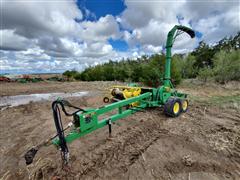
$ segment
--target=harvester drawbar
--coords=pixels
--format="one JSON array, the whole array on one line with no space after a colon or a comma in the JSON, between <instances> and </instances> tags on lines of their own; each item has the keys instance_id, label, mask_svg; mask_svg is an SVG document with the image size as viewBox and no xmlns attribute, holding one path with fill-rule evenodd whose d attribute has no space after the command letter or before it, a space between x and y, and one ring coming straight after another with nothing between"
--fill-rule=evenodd
<instances>
[{"instance_id":1,"label":"harvester drawbar","mask_svg":"<svg viewBox=\"0 0 240 180\"><path fill-rule=\"evenodd\" d=\"M175 38L182 33L188 33L192 39L196 36L193 30L187 27L180 25L175 25L168 33L166 45L166 60L164 77L163 81L163 85L157 88L141 87L137 87L136 85L130 86L114 86L111 90L111 100L113 103L94 109L83 109L74 106L65 100L59 99L52 103L53 116L57 132L57 135L38 145L30 149L25 155L26 165L31 164L35 155L41 147L53 144L57 146L60 150L64 165L67 164L69 160L69 150L67 144L85 135L105 126L109 126L109 134L111 134L112 128L112 123L117 120L128 116L143 109L153 107L163 107L165 114L172 117L176 117L183 112L186 112L188 108L187 94L181 93L176 90L171 82L171 51ZM73 118L72 122L65 128L63 128L61 117L61 109L66 116L72 116ZM105 118L100 118L108 112L116 112L116 113ZM65 107L69 107L77 110L72 113L66 111ZM105 97L103 102L109 102L110 98ZM66 129L70 129L69 133L65 135Z\"/></svg>"}]
</instances>

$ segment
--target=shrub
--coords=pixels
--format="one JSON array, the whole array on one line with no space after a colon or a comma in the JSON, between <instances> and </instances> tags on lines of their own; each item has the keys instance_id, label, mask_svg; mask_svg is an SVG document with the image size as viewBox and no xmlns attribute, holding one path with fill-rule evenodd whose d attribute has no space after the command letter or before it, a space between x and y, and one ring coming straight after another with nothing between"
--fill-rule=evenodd
<instances>
[{"instance_id":1,"label":"shrub","mask_svg":"<svg viewBox=\"0 0 240 180\"><path fill-rule=\"evenodd\" d=\"M229 81L234 80L240 81L240 50L233 50L229 52L223 51L221 51L215 55L213 60L214 66L213 70L214 74L214 78L217 82L221 83L225 83Z\"/></svg>"},{"instance_id":2,"label":"shrub","mask_svg":"<svg viewBox=\"0 0 240 180\"><path fill-rule=\"evenodd\" d=\"M182 77L185 78L195 78L197 75L198 70L197 69L194 65L195 65L196 61L196 57L192 55L189 55L183 59L182 73Z\"/></svg>"},{"instance_id":3,"label":"shrub","mask_svg":"<svg viewBox=\"0 0 240 180\"><path fill-rule=\"evenodd\" d=\"M205 82L210 78L213 76L213 70L210 68L205 67L205 68L200 69L198 74L198 78L203 81Z\"/></svg>"},{"instance_id":4,"label":"shrub","mask_svg":"<svg viewBox=\"0 0 240 180\"><path fill-rule=\"evenodd\" d=\"M62 74L67 77L68 81L70 78L74 78L78 73L77 71L73 70L69 71L69 70L66 71Z\"/></svg>"},{"instance_id":5,"label":"shrub","mask_svg":"<svg viewBox=\"0 0 240 180\"><path fill-rule=\"evenodd\" d=\"M171 66L171 77L173 81L173 84L177 85L178 83L179 85L182 79L182 73L183 65L182 58L179 56L173 56Z\"/></svg>"}]
</instances>

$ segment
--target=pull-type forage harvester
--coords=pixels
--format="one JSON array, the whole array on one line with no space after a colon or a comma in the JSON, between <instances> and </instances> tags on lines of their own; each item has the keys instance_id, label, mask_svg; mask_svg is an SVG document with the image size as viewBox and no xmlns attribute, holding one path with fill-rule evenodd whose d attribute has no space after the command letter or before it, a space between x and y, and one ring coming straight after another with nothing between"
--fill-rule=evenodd
<instances>
[{"instance_id":1,"label":"pull-type forage harvester","mask_svg":"<svg viewBox=\"0 0 240 180\"><path fill-rule=\"evenodd\" d=\"M175 38L182 33L187 33L193 38L196 36L193 30L187 27L180 25L175 25L168 33L166 45L166 60L164 77L163 81L163 85L156 88L129 86L115 86L111 91L113 103L94 109L84 109L73 106L67 101L60 99L57 100L52 103L53 116L57 132L57 135L38 145L30 149L25 155L26 164L32 164L33 159L40 147L52 144L56 145L60 150L63 161L66 165L69 159L69 152L67 144L81 137L107 125L108 125L110 135L111 133L111 123L117 120L128 116L146 108L153 107L163 107L166 115L173 117L175 117L182 113L187 111L188 105L187 94L181 93L176 90L171 82L171 51ZM68 127L64 129L62 123L61 119L60 108L66 116L72 116L73 120ZM117 109L117 113L106 118L100 119L100 116ZM73 113L68 113L64 107L69 107L77 109L77 111ZM69 128L70 126L70 132L65 136L65 130ZM108 103L109 99L106 96L103 101Z\"/></svg>"}]
</instances>

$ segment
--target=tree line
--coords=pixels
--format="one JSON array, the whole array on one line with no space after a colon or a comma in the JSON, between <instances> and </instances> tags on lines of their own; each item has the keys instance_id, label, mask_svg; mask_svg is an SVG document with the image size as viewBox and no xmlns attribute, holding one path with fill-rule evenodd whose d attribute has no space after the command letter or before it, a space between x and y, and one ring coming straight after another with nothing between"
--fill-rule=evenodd
<instances>
[{"instance_id":1,"label":"tree line","mask_svg":"<svg viewBox=\"0 0 240 180\"><path fill-rule=\"evenodd\" d=\"M179 84L182 79L193 78L198 78L206 82L209 79L213 79L217 82L221 83L225 83L232 80L240 81L240 32L233 36L224 38L214 45L209 45L202 41L199 44L197 48L188 54L176 54L172 56L171 71L171 77L174 84ZM132 59L124 59L120 61L110 61L106 63L90 67L81 72L78 72L74 70L67 71L62 74L69 79L72 79L84 81L112 81L137 82L141 82L145 85L152 86L157 86L161 84L164 77L165 58L165 54L154 54L149 56L145 55L134 60Z\"/></svg>"}]
</instances>

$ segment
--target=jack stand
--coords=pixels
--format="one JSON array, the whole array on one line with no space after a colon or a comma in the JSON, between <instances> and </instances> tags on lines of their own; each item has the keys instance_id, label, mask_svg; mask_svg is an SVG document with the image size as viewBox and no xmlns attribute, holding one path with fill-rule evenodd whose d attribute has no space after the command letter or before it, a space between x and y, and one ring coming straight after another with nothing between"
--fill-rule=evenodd
<instances>
[{"instance_id":1,"label":"jack stand","mask_svg":"<svg viewBox=\"0 0 240 180\"><path fill-rule=\"evenodd\" d=\"M107 123L108 124L109 132L109 138L113 137L112 136L112 126L111 119L109 119Z\"/></svg>"}]
</instances>

